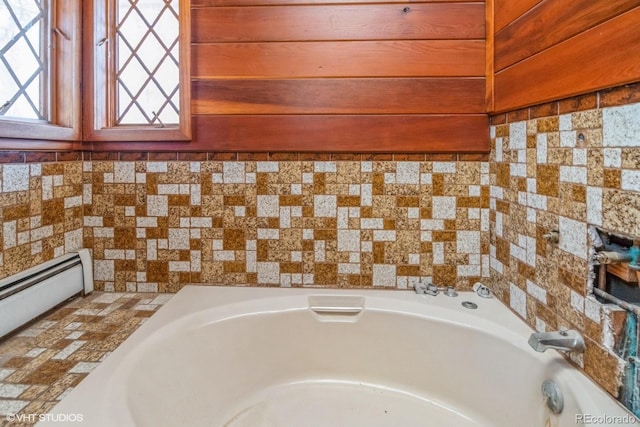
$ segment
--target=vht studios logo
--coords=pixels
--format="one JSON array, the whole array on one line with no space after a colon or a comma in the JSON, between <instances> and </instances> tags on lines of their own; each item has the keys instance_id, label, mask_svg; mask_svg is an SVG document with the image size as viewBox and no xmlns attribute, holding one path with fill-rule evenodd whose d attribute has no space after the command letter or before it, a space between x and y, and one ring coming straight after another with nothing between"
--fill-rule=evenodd
<instances>
[{"instance_id":1,"label":"vht studios logo","mask_svg":"<svg viewBox=\"0 0 640 427\"><path fill-rule=\"evenodd\" d=\"M30 414L8 414L4 417L7 421L12 422L31 423L48 421L46 422L52 422L71 423L78 422L78 423L83 421L83 414L36 414L32 413Z\"/></svg>"}]
</instances>

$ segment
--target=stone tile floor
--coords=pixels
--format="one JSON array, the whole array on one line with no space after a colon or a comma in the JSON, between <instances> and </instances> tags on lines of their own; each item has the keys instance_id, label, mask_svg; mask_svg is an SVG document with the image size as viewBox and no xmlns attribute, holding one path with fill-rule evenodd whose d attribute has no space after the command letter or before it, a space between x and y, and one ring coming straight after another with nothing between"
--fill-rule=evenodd
<instances>
[{"instance_id":1,"label":"stone tile floor","mask_svg":"<svg viewBox=\"0 0 640 427\"><path fill-rule=\"evenodd\" d=\"M31 426L38 420L38 415L47 413L139 326L158 309L171 298L173 294L137 293L111 293L95 292L85 297L78 297L60 306L8 337L0 340L0 426Z\"/></svg>"}]
</instances>

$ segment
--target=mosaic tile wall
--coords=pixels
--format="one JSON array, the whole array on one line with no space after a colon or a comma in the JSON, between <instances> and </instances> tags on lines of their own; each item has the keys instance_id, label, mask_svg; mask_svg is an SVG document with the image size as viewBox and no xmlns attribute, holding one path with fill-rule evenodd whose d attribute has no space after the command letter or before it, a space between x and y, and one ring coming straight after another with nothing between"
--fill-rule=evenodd
<instances>
[{"instance_id":1,"label":"mosaic tile wall","mask_svg":"<svg viewBox=\"0 0 640 427\"><path fill-rule=\"evenodd\" d=\"M64 162L44 163L43 162L0 164L0 279L16 273L68 252L82 248L83 211L82 184L82 163L78 161Z\"/></svg>"},{"instance_id":2,"label":"mosaic tile wall","mask_svg":"<svg viewBox=\"0 0 640 427\"><path fill-rule=\"evenodd\" d=\"M259 161L232 155L223 160L153 161L92 160L84 162L84 246L93 248L96 288L101 290L175 292L187 283L274 286L384 287L406 289L418 280L429 279L440 285L467 287L489 273L489 164L479 156L438 156L432 157L420 156L364 160L358 156L348 159L303 160L299 155L265 156Z\"/></svg>"},{"instance_id":3,"label":"mosaic tile wall","mask_svg":"<svg viewBox=\"0 0 640 427\"><path fill-rule=\"evenodd\" d=\"M603 105L612 95L593 94L586 97L494 117L491 132L492 141L490 202L491 210L491 285L500 298L537 330L554 330L561 326L578 329L584 333L588 347L583 357L573 359L591 377L611 393L617 395L623 361L613 354L607 337L611 335L611 310L598 303L588 292L590 247L587 231L589 225L640 237L640 103L607 107ZM550 244L542 236L550 230L559 230L559 245Z\"/></svg>"}]
</instances>

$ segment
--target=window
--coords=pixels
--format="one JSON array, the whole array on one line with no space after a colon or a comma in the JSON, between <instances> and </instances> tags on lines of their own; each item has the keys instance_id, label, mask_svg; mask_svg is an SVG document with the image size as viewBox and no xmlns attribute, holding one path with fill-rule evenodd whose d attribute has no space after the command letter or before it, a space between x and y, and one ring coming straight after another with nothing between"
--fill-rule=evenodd
<instances>
[{"instance_id":1,"label":"window","mask_svg":"<svg viewBox=\"0 0 640 427\"><path fill-rule=\"evenodd\" d=\"M47 116L46 105L48 82L46 78L48 61L47 57L48 33L49 22L43 1L22 2L15 4L2 0L0 4L0 58L0 79L3 83L0 87L0 99L3 103L0 107L0 116L8 118L19 118L41 120L46 120Z\"/></svg>"},{"instance_id":2,"label":"window","mask_svg":"<svg viewBox=\"0 0 640 427\"><path fill-rule=\"evenodd\" d=\"M84 139L91 141L131 141L190 140L190 119L189 42L189 3L184 0L86 0L85 33L89 35L85 41L85 75L93 77L85 80L85 106Z\"/></svg>"},{"instance_id":3,"label":"window","mask_svg":"<svg viewBox=\"0 0 640 427\"><path fill-rule=\"evenodd\" d=\"M179 16L175 7L178 1L161 1L139 0L136 4L129 1L118 1L116 24L116 37L117 61L115 74L117 103L116 124L152 124L156 122L162 125L179 123L179 67L178 30Z\"/></svg>"},{"instance_id":4,"label":"window","mask_svg":"<svg viewBox=\"0 0 640 427\"><path fill-rule=\"evenodd\" d=\"M80 93L78 84L80 73L80 30L79 26L80 4L77 0L0 0L0 135L4 137L55 140L80 140Z\"/></svg>"}]
</instances>

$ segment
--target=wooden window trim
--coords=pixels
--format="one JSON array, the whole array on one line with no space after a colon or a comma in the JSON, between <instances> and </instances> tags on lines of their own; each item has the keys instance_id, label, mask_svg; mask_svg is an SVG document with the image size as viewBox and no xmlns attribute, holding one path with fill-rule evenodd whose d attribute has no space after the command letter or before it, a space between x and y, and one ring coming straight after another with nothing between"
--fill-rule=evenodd
<instances>
[{"instance_id":1,"label":"wooden window trim","mask_svg":"<svg viewBox=\"0 0 640 427\"><path fill-rule=\"evenodd\" d=\"M115 7L113 0L83 0L83 28L85 36L83 43L84 62L83 67L84 78L83 97L83 141L105 143L119 141L136 141L145 142L168 141L191 141L190 80L190 49L191 39L190 18L191 8L189 0L181 0L179 6L180 94L180 123L176 126L159 127L145 126L109 126L109 119L112 113L114 96L107 91L115 91L115 86L107 81L109 75L113 75L113 70L106 69L109 65L104 54L104 44L98 46L101 41L106 39L106 43L113 43L116 34L111 34L113 27L109 21L109 16L113 16L109 8Z\"/></svg>"},{"instance_id":2,"label":"wooden window trim","mask_svg":"<svg viewBox=\"0 0 640 427\"><path fill-rule=\"evenodd\" d=\"M51 43L49 76L51 88L49 92L50 104L50 114L49 122L30 120L18 120L4 119L0 120L0 149L41 149L44 140L57 141L79 141L81 137L81 92L80 88L81 56L81 30L80 26L81 12L81 0L57 0L52 2L51 15ZM70 146L74 144L62 144L58 143L57 146Z\"/></svg>"}]
</instances>

